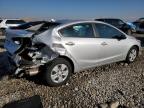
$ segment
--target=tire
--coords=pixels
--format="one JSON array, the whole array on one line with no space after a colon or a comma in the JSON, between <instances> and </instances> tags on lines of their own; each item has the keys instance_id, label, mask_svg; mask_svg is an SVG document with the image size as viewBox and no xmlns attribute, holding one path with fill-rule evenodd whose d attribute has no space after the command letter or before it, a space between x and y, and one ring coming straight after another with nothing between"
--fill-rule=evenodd
<instances>
[{"instance_id":1,"label":"tire","mask_svg":"<svg viewBox=\"0 0 144 108\"><path fill-rule=\"evenodd\" d=\"M131 63L135 61L138 55L138 48L135 46L133 46L129 51L126 58L126 63L130 64Z\"/></svg>"},{"instance_id":2,"label":"tire","mask_svg":"<svg viewBox=\"0 0 144 108\"><path fill-rule=\"evenodd\" d=\"M46 84L50 86L60 86L66 84L66 83L69 79L72 73L72 65L69 63L71 62L69 62L63 58L58 58L54 59L51 63L45 65L45 70L46 68L44 76Z\"/></svg>"}]
</instances>

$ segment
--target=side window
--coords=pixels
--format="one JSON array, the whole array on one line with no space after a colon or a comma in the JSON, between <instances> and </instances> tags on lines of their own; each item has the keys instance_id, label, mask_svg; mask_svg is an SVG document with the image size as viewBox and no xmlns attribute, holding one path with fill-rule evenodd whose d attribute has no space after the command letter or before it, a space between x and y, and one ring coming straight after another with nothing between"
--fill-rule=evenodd
<instances>
[{"instance_id":1,"label":"side window","mask_svg":"<svg viewBox=\"0 0 144 108\"><path fill-rule=\"evenodd\" d=\"M3 20L0 20L0 24L2 21Z\"/></svg>"},{"instance_id":2,"label":"side window","mask_svg":"<svg viewBox=\"0 0 144 108\"><path fill-rule=\"evenodd\" d=\"M119 31L116 29L112 27L105 24L102 24L99 23L95 24L96 29L95 27L97 34L98 34L100 38L112 38L119 37L123 36L124 38L124 34Z\"/></svg>"},{"instance_id":3,"label":"side window","mask_svg":"<svg viewBox=\"0 0 144 108\"><path fill-rule=\"evenodd\" d=\"M61 35L63 35L65 37L74 37L89 38L94 38L95 37L94 34L92 24L75 24L77 25L73 25L60 30Z\"/></svg>"}]
</instances>

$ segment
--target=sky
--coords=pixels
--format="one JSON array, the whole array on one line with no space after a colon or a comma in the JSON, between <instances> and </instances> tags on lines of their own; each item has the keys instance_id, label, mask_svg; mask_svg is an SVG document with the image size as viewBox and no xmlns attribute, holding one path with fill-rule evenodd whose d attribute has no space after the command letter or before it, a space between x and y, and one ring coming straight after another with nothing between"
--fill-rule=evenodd
<instances>
[{"instance_id":1,"label":"sky","mask_svg":"<svg viewBox=\"0 0 144 108\"><path fill-rule=\"evenodd\" d=\"M144 17L144 0L0 0L0 17L3 18L26 18L45 19L52 19L50 18L57 19L87 19L104 18L108 18L106 17L113 18L119 18L127 20L134 20L141 17Z\"/></svg>"}]
</instances>

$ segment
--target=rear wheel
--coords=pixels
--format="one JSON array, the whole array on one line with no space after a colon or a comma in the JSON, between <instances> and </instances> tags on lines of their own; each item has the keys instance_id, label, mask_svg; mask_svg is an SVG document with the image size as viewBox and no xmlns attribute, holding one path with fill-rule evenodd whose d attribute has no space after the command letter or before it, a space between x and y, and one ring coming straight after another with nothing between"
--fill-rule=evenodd
<instances>
[{"instance_id":1,"label":"rear wheel","mask_svg":"<svg viewBox=\"0 0 144 108\"><path fill-rule=\"evenodd\" d=\"M131 63L134 62L138 55L138 48L134 46L129 50L126 60L127 63Z\"/></svg>"},{"instance_id":2,"label":"rear wheel","mask_svg":"<svg viewBox=\"0 0 144 108\"><path fill-rule=\"evenodd\" d=\"M72 71L72 68L70 63L66 60L62 58L56 58L56 59L51 62L51 63L46 65L46 69L45 76L44 75L47 84L50 86L59 86L65 84L68 80L71 75Z\"/></svg>"}]
</instances>

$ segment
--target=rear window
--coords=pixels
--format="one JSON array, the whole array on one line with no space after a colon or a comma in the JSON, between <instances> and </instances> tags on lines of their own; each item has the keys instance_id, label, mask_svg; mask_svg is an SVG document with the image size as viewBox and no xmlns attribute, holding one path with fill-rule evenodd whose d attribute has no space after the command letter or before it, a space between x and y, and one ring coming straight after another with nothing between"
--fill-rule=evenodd
<instances>
[{"instance_id":1,"label":"rear window","mask_svg":"<svg viewBox=\"0 0 144 108\"><path fill-rule=\"evenodd\" d=\"M21 24L25 23L25 21L21 20L8 20L7 19L6 24Z\"/></svg>"}]
</instances>

